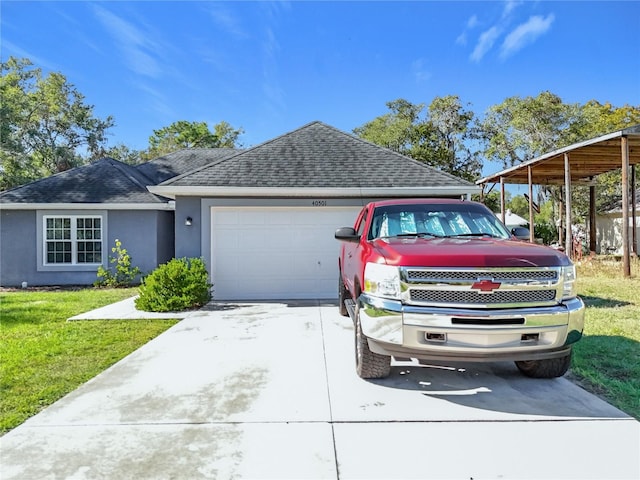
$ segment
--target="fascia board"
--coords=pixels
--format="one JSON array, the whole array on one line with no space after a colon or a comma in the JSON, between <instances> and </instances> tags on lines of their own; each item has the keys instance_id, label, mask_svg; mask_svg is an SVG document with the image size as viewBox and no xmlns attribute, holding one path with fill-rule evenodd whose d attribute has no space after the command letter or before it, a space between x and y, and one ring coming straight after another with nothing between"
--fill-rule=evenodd
<instances>
[{"instance_id":1,"label":"fascia board","mask_svg":"<svg viewBox=\"0 0 640 480\"><path fill-rule=\"evenodd\" d=\"M331 198L350 197L365 197L396 196L401 197L447 195L466 195L480 192L480 187L476 186L413 187L373 188L327 188L313 187L295 188L273 187L223 187L201 186L151 186L147 188L152 193L171 198L175 198L179 196L212 197L323 197Z\"/></svg>"},{"instance_id":2,"label":"fascia board","mask_svg":"<svg viewBox=\"0 0 640 480\"><path fill-rule=\"evenodd\" d=\"M0 203L0 210L159 210L168 211L175 210L175 202L171 201L166 203Z\"/></svg>"}]
</instances>

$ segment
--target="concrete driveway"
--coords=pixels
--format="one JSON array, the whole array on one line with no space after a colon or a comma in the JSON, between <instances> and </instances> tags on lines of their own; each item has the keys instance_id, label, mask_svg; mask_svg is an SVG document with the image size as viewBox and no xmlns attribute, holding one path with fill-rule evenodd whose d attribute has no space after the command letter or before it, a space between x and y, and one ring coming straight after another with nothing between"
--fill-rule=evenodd
<instances>
[{"instance_id":1,"label":"concrete driveway","mask_svg":"<svg viewBox=\"0 0 640 480\"><path fill-rule=\"evenodd\" d=\"M640 478L640 423L565 379L537 380L522 377L512 363L423 366L409 362L396 362L389 379L365 382L355 375L351 321L338 315L336 305L310 302L302 303L221 304L196 312L126 358L0 439L1 479L195 479L199 478L322 479L589 479Z\"/></svg>"}]
</instances>

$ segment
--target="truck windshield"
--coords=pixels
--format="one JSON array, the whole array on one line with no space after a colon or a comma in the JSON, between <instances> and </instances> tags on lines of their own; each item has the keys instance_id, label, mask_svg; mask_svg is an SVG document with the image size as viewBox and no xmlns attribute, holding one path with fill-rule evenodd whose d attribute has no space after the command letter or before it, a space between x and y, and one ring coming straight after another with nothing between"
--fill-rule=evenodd
<instances>
[{"instance_id":1,"label":"truck windshield","mask_svg":"<svg viewBox=\"0 0 640 480\"><path fill-rule=\"evenodd\" d=\"M403 236L438 237L453 237L457 236L478 237L510 238L509 232L501 223L491 211L480 205L462 202L458 204L418 204L398 205L379 207L375 209L368 237L369 241L377 238Z\"/></svg>"}]
</instances>

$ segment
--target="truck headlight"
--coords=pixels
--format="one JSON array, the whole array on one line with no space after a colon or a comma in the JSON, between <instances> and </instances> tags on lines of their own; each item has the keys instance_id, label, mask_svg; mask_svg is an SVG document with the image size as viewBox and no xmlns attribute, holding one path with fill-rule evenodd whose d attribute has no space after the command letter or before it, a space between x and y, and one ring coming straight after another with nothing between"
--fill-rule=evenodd
<instances>
[{"instance_id":1,"label":"truck headlight","mask_svg":"<svg viewBox=\"0 0 640 480\"><path fill-rule=\"evenodd\" d=\"M365 268L364 279L364 293L386 298L399 299L400 293L400 281L398 267L374 263L367 263Z\"/></svg>"},{"instance_id":2,"label":"truck headlight","mask_svg":"<svg viewBox=\"0 0 640 480\"><path fill-rule=\"evenodd\" d=\"M569 265L561 268L561 272L563 285L563 300L571 299L577 297L576 276L576 272L575 265Z\"/></svg>"}]
</instances>

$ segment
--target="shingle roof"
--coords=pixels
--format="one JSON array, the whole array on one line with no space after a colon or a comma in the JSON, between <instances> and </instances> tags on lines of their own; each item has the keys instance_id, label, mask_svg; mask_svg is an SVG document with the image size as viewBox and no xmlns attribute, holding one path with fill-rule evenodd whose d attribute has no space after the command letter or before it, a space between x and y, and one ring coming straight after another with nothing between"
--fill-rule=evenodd
<instances>
[{"instance_id":1,"label":"shingle roof","mask_svg":"<svg viewBox=\"0 0 640 480\"><path fill-rule=\"evenodd\" d=\"M285 188L366 188L370 189L451 187L476 188L474 184L316 121L247 150L225 149L191 149L178 151L137 166L132 166L107 157L90 164L70 170L0 193L0 203L166 203L166 198L149 192L146 187L164 183L159 186L198 187ZM157 193L169 193L158 189Z\"/></svg>"},{"instance_id":2,"label":"shingle roof","mask_svg":"<svg viewBox=\"0 0 640 480\"><path fill-rule=\"evenodd\" d=\"M153 180L153 184L157 184L187 172L206 165L242 151L241 149L225 148L199 148L197 149L187 149L174 152L168 154L139 165L136 168L148 177Z\"/></svg>"},{"instance_id":3,"label":"shingle roof","mask_svg":"<svg viewBox=\"0 0 640 480\"><path fill-rule=\"evenodd\" d=\"M269 141L165 182L161 186L179 186L272 187L317 187L321 188L352 187L382 188L407 187L435 187L452 186L475 187L472 183L443 172L412 159L361 139L317 121Z\"/></svg>"},{"instance_id":4,"label":"shingle roof","mask_svg":"<svg viewBox=\"0 0 640 480\"><path fill-rule=\"evenodd\" d=\"M166 203L166 199L149 192L145 186L153 184L143 173L134 167L110 158L103 158L93 163L62 172L46 178L0 193L0 203L152 203Z\"/></svg>"}]
</instances>

